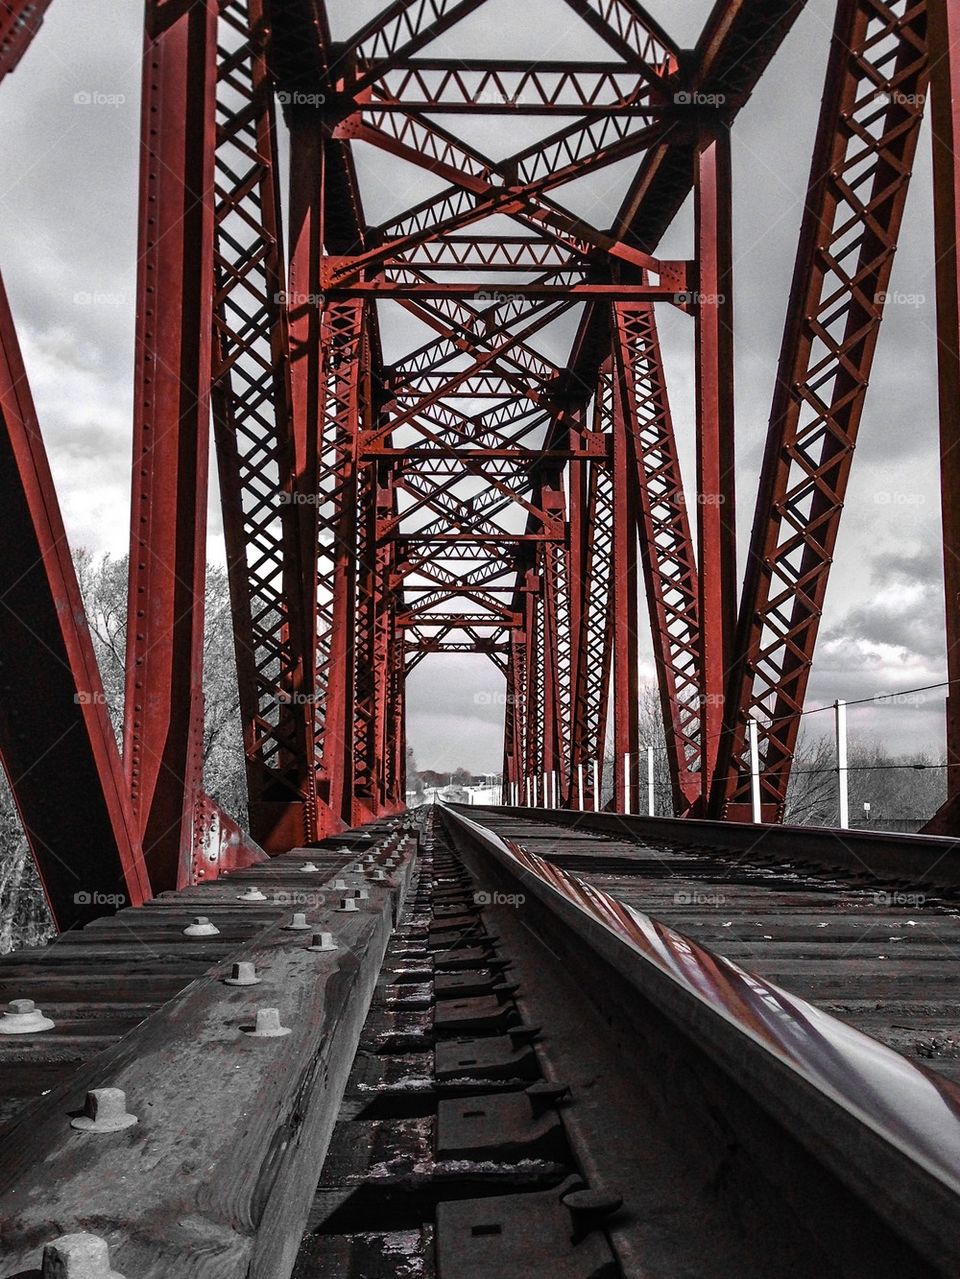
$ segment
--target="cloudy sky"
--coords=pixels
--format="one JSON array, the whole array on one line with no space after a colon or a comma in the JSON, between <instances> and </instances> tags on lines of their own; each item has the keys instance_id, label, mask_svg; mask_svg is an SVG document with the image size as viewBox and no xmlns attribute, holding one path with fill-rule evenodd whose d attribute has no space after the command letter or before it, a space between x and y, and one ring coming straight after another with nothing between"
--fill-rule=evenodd
<instances>
[{"instance_id":1,"label":"cloudy sky","mask_svg":"<svg viewBox=\"0 0 960 1279\"><path fill-rule=\"evenodd\" d=\"M141 5L130 0L57 0L22 65L3 85L0 267L7 284L72 544L117 554L127 539L135 273ZM929 136L923 136L890 291L902 300L888 307L873 373L808 698L810 706L910 688L944 679L935 381L934 294ZM747 544L834 7L830 0L812 0L734 130L739 538ZM409 736L421 767L494 769L501 759L502 682L486 658L439 657L426 659L409 679ZM429 51L443 56L588 57L603 48L561 0L492 0ZM852 730L884 735L894 751L942 750L942 693L851 710ZM685 475L692 477L693 370L691 360L692 320L665 306L659 320ZM370 221L386 217L423 178L387 165L370 153L358 157ZM571 205L599 226L610 225L630 174L623 164L602 172L570 196ZM680 45L692 45L709 6L701 0L657 0L650 8ZM381 6L373 0L331 0L330 11L342 37ZM684 209L663 245L664 256L690 257L691 210ZM484 145L495 158L522 145L519 126ZM214 501L210 521L211 559L222 558L222 533Z\"/></svg>"}]
</instances>

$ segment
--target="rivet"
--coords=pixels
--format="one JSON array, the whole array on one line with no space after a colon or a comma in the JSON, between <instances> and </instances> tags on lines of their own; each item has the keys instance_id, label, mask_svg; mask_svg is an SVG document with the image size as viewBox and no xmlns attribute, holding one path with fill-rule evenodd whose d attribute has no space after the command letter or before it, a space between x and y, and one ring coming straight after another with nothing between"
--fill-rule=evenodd
<instances>
[{"instance_id":1,"label":"rivet","mask_svg":"<svg viewBox=\"0 0 960 1279\"><path fill-rule=\"evenodd\" d=\"M62 1236L45 1245L42 1257L42 1279L124 1279L123 1275L111 1268L108 1243L100 1237L89 1233L76 1233Z\"/></svg>"},{"instance_id":2,"label":"rivet","mask_svg":"<svg viewBox=\"0 0 960 1279\"><path fill-rule=\"evenodd\" d=\"M338 949L337 945L332 933L329 932L313 933L312 943L307 949L311 951L334 951Z\"/></svg>"},{"instance_id":3,"label":"rivet","mask_svg":"<svg viewBox=\"0 0 960 1279\"><path fill-rule=\"evenodd\" d=\"M305 913L294 913L291 922L284 926L285 930L290 930L301 931L310 929L311 925L307 921Z\"/></svg>"},{"instance_id":4,"label":"rivet","mask_svg":"<svg viewBox=\"0 0 960 1279\"><path fill-rule=\"evenodd\" d=\"M359 908L356 897L346 897L341 899L340 906L336 909L341 912L357 912Z\"/></svg>"},{"instance_id":5,"label":"rivet","mask_svg":"<svg viewBox=\"0 0 960 1279\"><path fill-rule=\"evenodd\" d=\"M246 961L240 961L233 964L231 976L224 978L224 984L235 986L248 986L260 983L262 979L256 975L256 967L254 962Z\"/></svg>"},{"instance_id":6,"label":"rivet","mask_svg":"<svg viewBox=\"0 0 960 1279\"><path fill-rule=\"evenodd\" d=\"M134 1125L138 1122L137 1117L126 1110L126 1097L123 1090L115 1088L103 1088L89 1091L86 1095L83 1114L71 1120L71 1127L85 1132L106 1133L122 1130Z\"/></svg>"},{"instance_id":7,"label":"rivet","mask_svg":"<svg viewBox=\"0 0 960 1279\"><path fill-rule=\"evenodd\" d=\"M53 1020L45 1016L32 999L15 999L10 1002L0 1021L0 1034L8 1035L38 1033L52 1029L55 1024Z\"/></svg>"},{"instance_id":8,"label":"rivet","mask_svg":"<svg viewBox=\"0 0 960 1279\"><path fill-rule=\"evenodd\" d=\"M309 861L300 866L300 873L305 873L318 872L321 868L316 865L313 861Z\"/></svg>"},{"instance_id":9,"label":"rivet","mask_svg":"<svg viewBox=\"0 0 960 1279\"><path fill-rule=\"evenodd\" d=\"M280 1022L280 1014L278 1008L262 1008L257 1010L255 1030L248 1032L250 1037L269 1038L282 1037L292 1033L290 1028L283 1027Z\"/></svg>"},{"instance_id":10,"label":"rivet","mask_svg":"<svg viewBox=\"0 0 960 1279\"><path fill-rule=\"evenodd\" d=\"M220 931L207 917L201 916L195 917L194 922L183 930L184 935L191 936L210 936L219 935Z\"/></svg>"},{"instance_id":11,"label":"rivet","mask_svg":"<svg viewBox=\"0 0 960 1279\"><path fill-rule=\"evenodd\" d=\"M253 901L267 901L266 895L256 886L250 886L245 893L236 895L238 900L250 902Z\"/></svg>"},{"instance_id":12,"label":"rivet","mask_svg":"<svg viewBox=\"0 0 960 1279\"><path fill-rule=\"evenodd\" d=\"M346 890L348 886L345 880L340 877L333 882L332 888L337 891L342 891Z\"/></svg>"},{"instance_id":13,"label":"rivet","mask_svg":"<svg viewBox=\"0 0 960 1279\"><path fill-rule=\"evenodd\" d=\"M369 872L371 879L377 882L383 882L388 878L387 874L382 868L377 868Z\"/></svg>"}]
</instances>

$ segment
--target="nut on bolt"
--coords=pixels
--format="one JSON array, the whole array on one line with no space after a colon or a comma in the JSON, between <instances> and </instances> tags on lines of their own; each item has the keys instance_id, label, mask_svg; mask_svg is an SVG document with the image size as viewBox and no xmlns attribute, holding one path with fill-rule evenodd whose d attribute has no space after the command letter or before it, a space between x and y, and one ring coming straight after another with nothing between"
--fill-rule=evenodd
<instances>
[{"instance_id":1,"label":"nut on bolt","mask_svg":"<svg viewBox=\"0 0 960 1279\"><path fill-rule=\"evenodd\" d=\"M318 872L322 869L316 865L313 861L309 861L300 866L300 873L305 873Z\"/></svg>"},{"instance_id":2,"label":"nut on bolt","mask_svg":"<svg viewBox=\"0 0 960 1279\"><path fill-rule=\"evenodd\" d=\"M294 913L290 922L284 926L284 930L299 931L304 931L308 930L312 927L307 921L306 914L301 912Z\"/></svg>"},{"instance_id":3,"label":"nut on bolt","mask_svg":"<svg viewBox=\"0 0 960 1279\"><path fill-rule=\"evenodd\" d=\"M328 932L313 933L311 945L307 949L311 951L336 951L338 947L332 933Z\"/></svg>"},{"instance_id":4,"label":"nut on bolt","mask_svg":"<svg viewBox=\"0 0 960 1279\"><path fill-rule=\"evenodd\" d=\"M208 917L203 916L195 917L194 922L183 930L183 934L189 936L212 936L219 935L220 931L210 920Z\"/></svg>"},{"instance_id":5,"label":"nut on bolt","mask_svg":"<svg viewBox=\"0 0 960 1279\"><path fill-rule=\"evenodd\" d=\"M119 1131L137 1124L138 1117L126 1111L126 1097L123 1090L115 1088L102 1088L89 1091L86 1095L83 1114L71 1119L71 1127L80 1131L96 1133L109 1133Z\"/></svg>"},{"instance_id":6,"label":"nut on bolt","mask_svg":"<svg viewBox=\"0 0 960 1279\"><path fill-rule=\"evenodd\" d=\"M42 1257L42 1279L126 1279L123 1275L111 1268L107 1240L90 1233L74 1233L62 1236L45 1245Z\"/></svg>"},{"instance_id":7,"label":"nut on bolt","mask_svg":"<svg viewBox=\"0 0 960 1279\"><path fill-rule=\"evenodd\" d=\"M45 1016L32 999L15 999L10 1002L0 1021L0 1034L12 1035L38 1033L52 1029L55 1024L53 1020Z\"/></svg>"},{"instance_id":8,"label":"nut on bolt","mask_svg":"<svg viewBox=\"0 0 960 1279\"><path fill-rule=\"evenodd\" d=\"M578 1241L594 1230L602 1228L607 1219L622 1207L623 1201L621 1196L599 1189L577 1189L561 1196L561 1202L571 1211L574 1243Z\"/></svg>"},{"instance_id":9,"label":"nut on bolt","mask_svg":"<svg viewBox=\"0 0 960 1279\"><path fill-rule=\"evenodd\" d=\"M262 1008L257 1011L255 1028L248 1032L249 1037L262 1038L277 1038L291 1034L291 1029L281 1025L279 1009L275 1008Z\"/></svg>"},{"instance_id":10,"label":"nut on bolt","mask_svg":"<svg viewBox=\"0 0 960 1279\"><path fill-rule=\"evenodd\" d=\"M252 902L266 901L268 897L256 886L250 886L245 893L237 895L237 899L241 901Z\"/></svg>"},{"instance_id":11,"label":"nut on bolt","mask_svg":"<svg viewBox=\"0 0 960 1279\"><path fill-rule=\"evenodd\" d=\"M359 906L356 897L343 897L337 911L350 913L359 911Z\"/></svg>"},{"instance_id":12,"label":"nut on bolt","mask_svg":"<svg viewBox=\"0 0 960 1279\"><path fill-rule=\"evenodd\" d=\"M246 961L240 961L232 964L231 976L223 978L225 984L233 986L247 986L260 984L262 980L256 973L256 967L254 962Z\"/></svg>"}]
</instances>

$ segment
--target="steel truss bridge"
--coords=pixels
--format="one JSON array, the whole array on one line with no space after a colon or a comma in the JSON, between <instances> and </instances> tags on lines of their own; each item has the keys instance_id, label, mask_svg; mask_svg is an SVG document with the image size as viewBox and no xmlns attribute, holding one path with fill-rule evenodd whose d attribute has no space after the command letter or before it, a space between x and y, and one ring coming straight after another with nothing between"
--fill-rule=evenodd
<instances>
[{"instance_id":1,"label":"steel truss bridge","mask_svg":"<svg viewBox=\"0 0 960 1279\"><path fill-rule=\"evenodd\" d=\"M950 681L959 679L960 531L953 498L960 476L957 251L957 12L943 0L839 0L742 587L735 546L730 130L804 6L799 0L719 0L693 49L680 49L636 0L563 0L609 50L604 60L549 62L436 56L484 0L395 0L349 39L335 39L321 0L152 0L146 5L126 699L122 753L116 750L10 310L0 312L6 552L0 565L0 670L7 696L0 711L0 751L58 925L71 926L95 912L72 902L77 849L84 849L84 882L137 903L249 857L250 840L272 854L400 809L404 797L404 677L429 653L485 653L505 679L504 800L596 808L596 761L613 732L615 809L639 793L636 624L642 599L649 611L675 812L736 822L752 815L747 726L758 723L762 819L779 821L923 113L933 114L946 626ZM208 438L214 436L228 558L249 799L249 837L204 795L202 653ZM657 331L658 306L687 313L696 343L696 475L682 480ZM365 217L355 154L364 143L413 175L406 204L377 226ZM628 159L636 171L613 225L600 227L565 207L567 184ZM50 0L0 6L0 73L13 71L37 34ZM544 136L505 157L492 159L457 130L464 117L482 116L506 139L513 123L536 116ZM663 234L689 196L696 216L691 253L681 261L657 256ZM931 829L953 830L960 747L960 701L947 709L949 801ZM542 355L543 336L566 323L572 341L562 364ZM280 192L279 133L289 142L289 190Z\"/></svg>"}]
</instances>

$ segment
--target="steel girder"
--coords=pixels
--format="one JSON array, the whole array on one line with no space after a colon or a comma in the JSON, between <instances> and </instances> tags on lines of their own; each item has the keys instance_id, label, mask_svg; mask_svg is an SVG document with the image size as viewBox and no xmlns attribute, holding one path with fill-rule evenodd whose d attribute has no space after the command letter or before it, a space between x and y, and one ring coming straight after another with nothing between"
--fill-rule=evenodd
<instances>
[{"instance_id":1,"label":"steel girder","mask_svg":"<svg viewBox=\"0 0 960 1279\"><path fill-rule=\"evenodd\" d=\"M190 879L195 809L202 786L203 693L203 628L206 557L206 511L213 314L212 304L217 6L213 0L205 0L186 9L174 0L151 0L147 7L143 82L139 261L134 408L134 445L124 762L152 882L156 888L173 888Z\"/></svg>"},{"instance_id":2,"label":"steel girder","mask_svg":"<svg viewBox=\"0 0 960 1279\"><path fill-rule=\"evenodd\" d=\"M926 92L928 74L927 7L923 0L840 0L765 452L739 616L735 657L728 684L728 709L712 799L715 814L742 818L749 813L750 774L746 738L749 718L760 722L763 813L774 821L782 816L792 758L855 445L898 238Z\"/></svg>"}]
</instances>

